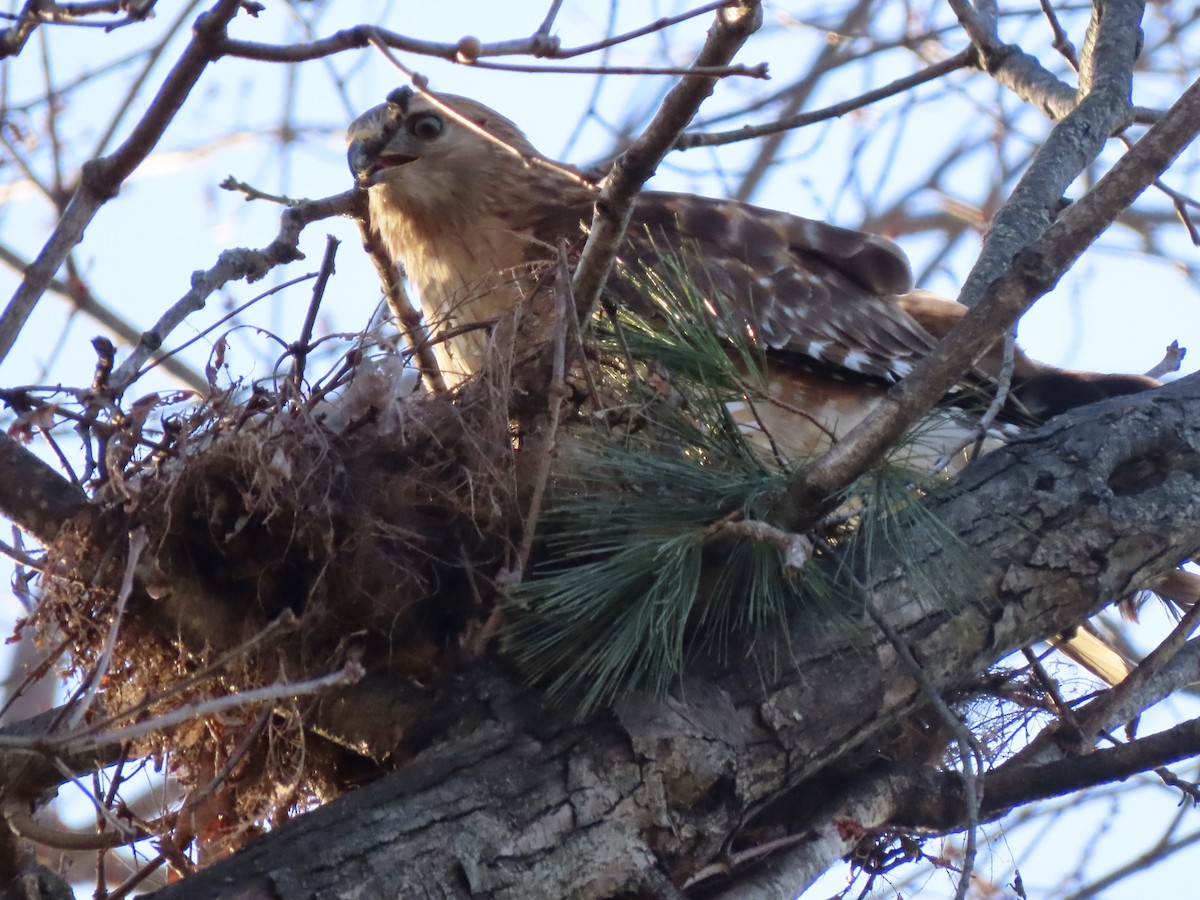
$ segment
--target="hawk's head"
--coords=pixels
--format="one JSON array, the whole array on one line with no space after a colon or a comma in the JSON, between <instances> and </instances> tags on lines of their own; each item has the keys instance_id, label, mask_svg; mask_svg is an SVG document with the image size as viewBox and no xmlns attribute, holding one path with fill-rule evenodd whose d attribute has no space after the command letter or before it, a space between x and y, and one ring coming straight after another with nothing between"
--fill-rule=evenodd
<instances>
[{"instance_id":1,"label":"hawk's head","mask_svg":"<svg viewBox=\"0 0 1200 900\"><path fill-rule=\"evenodd\" d=\"M351 124L348 131L348 163L358 185L369 190L370 219L393 260L402 263L411 284L416 287L430 329L435 332L495 321L523 302L532 265L544 261L561 235L578 235L583 214L590 215L591 195L557 173L528 163L540 155L512 121L470 98L439 94L435 101L404 87L388 94L387 102L368 111ZM451 384L480 365L488 332L476 329L433 346L443 373ZM549 212L558 225L545 235L539 227ZM582 197L582 212L571 205Z\"/></svg>"},{"instance_id":2,"label":"hawk's head","mask_svg":"<svg viewBox=\"0 0 1200 900\"><path fill-rule=\"evenodd\" d=\"M460 197L465 189L486 189L486 180L498 171L509 172L520 155L538 155L530 143L514 123L492 110L468 98L440 94L438 98L455 116L405 86L389 93L387 102L369 110L352 123L348 130L348 163L357 183L364 188L385 185L395 200L430 208Z\"/></svg>"}]
</instances>

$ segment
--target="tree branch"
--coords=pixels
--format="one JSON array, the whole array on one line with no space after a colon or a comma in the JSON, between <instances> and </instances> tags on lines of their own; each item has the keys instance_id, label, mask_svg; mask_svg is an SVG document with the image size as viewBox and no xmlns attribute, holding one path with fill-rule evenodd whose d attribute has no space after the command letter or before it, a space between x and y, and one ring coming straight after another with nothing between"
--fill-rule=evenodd
<instances>
[{"instance_id":1,"label":"tree branch","mask_svg":"<svg viewBox=\"0 0 1200 900\"><path fill-rule=\"evenodd\" d=\"M967 50L928 66L919 71L852 98L820 109L785 117L763 125L755 126L748 125L727 132L705 133L693 132L681 135L675 143L674 149L683 150L699 147L718 146L756 138L802 127L842 116L880 101L907 91L970 65L973 58L972 52Z\"/></svg>"},{"instance_id":2,"label":"tree branch","mask_svg":"<svg viewBox=\"0 0 1200 900\"><path fill-rule=\"evenodd\" d=\"M86 229L100 208L117 194L121 185L156 145L206 68L215 59L220 37L241 6L241 0L217 0L213 7L197 19L192 38L144 115L123 143L112 154L84 163L79 185L57 227L33 263L0 318L0 361L7 356L34 307L72 248L81 241Z\"/></svg>"},{"instance_id":3,"label":"tree branch","mask_svg":"<svg viewBox=\"0 0 1200 900\"><path fill-rule=\"evenodd\" d=\"M717 79L710 75L687 75L669 91L658 111L644 131L616 160L596 201L596 212L573 278L572 287L582 321L588 320L596 308L619 244L629 222L636 196L693 117L701 102L710 95ZM719 10L704 45L694 61L693 69L726 65L761 23L762 13L758 0L741 0Z\"/></svg>"},{"instance_id":4,"label":"tree branch","mask_svg":"<svg viewBox=\"0 0 1200 900\"><path fill-rule=\"evenodd\" d=\"M527 55L537 58L566 59L588 54L666 29L682 22L720 9L738 6L742 0L716 0L675 16L661 18L645 26L599 41L571 48L562 48L557 38L539 29L530 37L487 43L468 36L452 44L416 39L372 25L362 25L340 31L319 40L278 45L223 38L220 44L221 55L241 57L262 61L295 63L327 57L347 50L367 48L377 39L394 49L468 65L484 57Z\"/></svg>"},{"instance_id":5,"label":"tree branch","mask_svg":"<svg viewBox=\"0 0 1200 900\"><path fill-rule=\"evenodd\" d=\"M317 200L299 202L282 210L279 231L272 242L263 249L231 248L223 251L213 267L192 273L191 288L164 313L152 328L143 333L136 346L111 376L109 384L118 397L136 380L145 364L162 345L168 335L192 313L204 308L209 296L231 281L244 279L251 283L262 278L274 267L304 258L298 249L300 232L310 223L334 216L355 216L359 208L357 192L353 190Z\"/></svg>"},{"instance_id":6,"label":"tree branch","mask_svg":"<svg viewBox=\"0 0 1200 900\"><path fill-rule=\"evenodd\" d=\"M585 893L600 882L632 892L665 875L677 885L721 858L736 834L764 815L796 836L826 832L838 807L818 803L822 773L855 748L866 748L921 702L921 693L886 641L867 648L847 637L834 642L797 626L789 668L773 681L751 665L712 678L689 678L664 700L633 696L611 715L578 725L541 707L534 696L506 676L481 667L464 674L464 689L441 704L456 711L455 736L438 738L407 768L281 827L243 852L160 893L161 898L228 897L254 889L322 894L349 877L362 886L386 876L388 891L401 894L435 885L451 897L489 891L498 895ZM963 683L1014 649L1057 632L1185 558L1200 544L1200 518L1193 514L1200 487L1200 378L1192 377L1154 392L1081 409L968 467L950 489L931 500L931 510L958 534L978 564L954 568L936 548L906 566L882 557L866 583L939 690ZM897 805L852 807L862 827L884 826ZM907 574L942 566L948 583L941 596L930 596L927 581ZM822 844L824 866L846 851L848 836ZM793 869L781 877L798 892L804 881Z\"/></svg>"},{"instance_id":7,"label":"tree branch","mask_svg":"<svg viewBox=\"0 0 1200 900\"><path fill-rule=\"evenodd\" d=\"M85 493L8 435L0 431L0 512L44 544L53 541L63 523L81 511L86 505L87 499Z\"/></svg>"},{"instance_id":8,"label":"tree branch","mask_svg":"<svg viewBox=\"0 0 1200 900\"><path fill-rule=\"evenodd\" d=\"M1041 150L1022 181L1041 185L1024 190L1020 184L994 223L979 261L959 298L974 307L938 346L886 395L877 410L823 456L798 474L778 512L788 529L803 531L820 515L826 499L876 461L1001 335L1007 333L1034 301L1049 291L1082 253L1148 185L1156 179L1200 131L1200 81L1187 90L1166 115L1081 198L1044 231L1037 220L1048 211L1047 198L1079 174L1073 166L1064 171L1056 160L1045 161ZM1019 234L1040 233L1040 239L1027 245L1014 260L1004 256L1020 243ZM1096 126L1068 119L1055 128ZM1078 112L1090 121L1097 112L1081 103Z\"/></svg>"}]
</instances>

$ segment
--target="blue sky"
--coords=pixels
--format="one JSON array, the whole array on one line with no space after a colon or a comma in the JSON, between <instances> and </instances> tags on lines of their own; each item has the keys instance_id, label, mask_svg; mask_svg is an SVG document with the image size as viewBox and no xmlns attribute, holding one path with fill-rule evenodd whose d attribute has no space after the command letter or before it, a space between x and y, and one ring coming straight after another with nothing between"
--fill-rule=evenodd
<instances>
[{"instance_id":1,"label":"blue sky","mask_svg":"<svg viewBox=\"0 0 1200 900\"><path fill-rule=\"evenodd\" d=\"M276 231L278 210L216 188L230 174L265 191L315 198L349 188L340 131L352 116L379 101L404 78L374 51L364 50L294 67L225 59L211 69L157 150L92 224L75 258L95 294L144 329L188 288L191 271L212 266L222 248L268 244ZM905 180L920 177L944 143L993 127L985 102L1003 91L978 74L960 74L916 93L927 102L909 110L904 98L792 135L782 155L794 163L775 169L753 202L852 227L895 201ZM1185 369L1200 365L1199 291L1184 267L1198 261L1181 227L1168 237L1171 260L1147 258L1131 233L1117 227L1022 322L1021 341L1031 355L1063 366L1137 372L1154 365L1171 339L1196 349ZM502 73L474 70L433 59L405 57L439 91L470 94L518 121L542 151L584 165L610 147L610 129L631 105L647 107L671 81L667 78L609 78L599 96L599 114L570 142L596 81L593 76ZM492 41L529 34L545 14L545 2L372 3L340 0L318 21L319 34L367 21L416 37L453 42L467 33ZM343 241L317 331L358 331L378 304L379 288L350 223L329 221L308 228L301 243L308 260L275 273L261 285L234 284L167 342L172 347L268 286L317 268L327 232ZM14 355L0 364L0 384L89 383L94 359L87 340L102 330L50 296L43 298ZM769 6L770 28L740 56L748 64L769 60L773 81L732 80L722 85L703 117L777 89L808 66L824 40L820 32L788 20L825 9L813 3L807 8ZM90 29L46 29L48 63L56 85L155 42L176 11L162 8L157 21L104 34ZM1024 149L1035 147L1049 126L1036 114L1021 111L1010 124L1023 138L991 160L977 149L946 170L941 191L922 191L905 205L914 213L943 210L952 198L979 199ZM136 70L128 66L66 98L58 123L69 169L87 158ZM32 259L53 227L53 212L15 166L0 168L0 241ZM735 145L716 154L700 149L670 157L652 187L725 194L755 148ZM809 106L821 106L907 73L919 64L903 49L823 84ZM301 284L263 303L244 319L292 341L308 301L309 287ZM230 369L247 378L267 376L278 346L251 327L230 335ZM4 69L10 106L44 94L45 58L34 42ZM555 29L566 45L591 41L604 32L606 4L567 1ZM268 3L258 19L239 18L233 35L263 41L296 40L302 28L281 3ZM39 178L50 178L43 104L11 119L30 139L19 142ZM925 286L953 295L972 259L968 245L932 273ZM664 45L656 36L613 50L612 64L663 64ZM673 31L669 60L683 65L710 21L705 16ZM1152 106L1168 101L1179 85L1167 77L1140 82L1138 101ZM624 5L622 29L677 10L670 3ZM274 139L288 95L302 139L284 148ZM939 248L927 235L900 240L920 271ZM144 90L116 131L123 136L151 96ZM155 86L182 45L176 40L147 82ZM185 357L202 369L211 341L200 341ZM1173 800L1160 798L1146 806L1148 816L1165 818ZM1065 847L1059 830L1045 861L1050 873ZM892 5L876 24L886 31L904 24ZM9 296L17 283L13 272L1 270L0 293ZM140 391L168 389L173 382L152 374ZM1133 841L1141 828L1112 831L1119 846ZM1163 208L1162 197L1150 197L1146 208ZM866 121L869 141L856 126Z\"/></svg>"}]
</instances>

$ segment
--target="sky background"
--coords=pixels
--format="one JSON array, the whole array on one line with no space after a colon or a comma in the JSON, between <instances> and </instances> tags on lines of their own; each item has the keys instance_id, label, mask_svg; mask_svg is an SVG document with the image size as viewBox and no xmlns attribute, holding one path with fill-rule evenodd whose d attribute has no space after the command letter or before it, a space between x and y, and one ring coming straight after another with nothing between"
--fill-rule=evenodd
<instances>
[{"instance_id":1,"label":"sky background","mask_svg":"<svg viewBox=\"0 0 1200 900\"><path fill-rule=\"evenodd\" d=\"M74 259L95 295L143 330L188 289L191 271L212 266L223 248L267 246L278 227L278 208L218 188L228 174L268 192L313 199L349 189L342 134L346 123L406 80L374 50L355 51L324 60L288 66L227 58L210 68L155 152L94 220ZM899 204L912 215L945 211L959 198L978 199L1037 147L1048 127L1042 116L1006 99L1014 116L1001 124L990 110L1003 90L976 73L959 73L907 96L789 136L778 165L751 199L758 204L853 227ZM197 4L160 3L156 20L107 33L85 28L44 28L3 70L6 148L0 148L0 241L26 259L35 257L57 217L38 185L54 181L54 147L47 137L47 83L61 88L91 77L54 107L54 121L65 179L102 147L99 142L131 89L144 49L160 41L177 15L195 16ZM1019 338L1029 354L1056 365L1110 371L1143 371L1155 365L1172 339L1197 349L1183 369L1200 366L1197 253L1181 227L1168 235L1163 257L1147 257L1136 233L1117 227L1023 321ZM402 57L438 91L471 95L513 118L544 153L583 166L605 155L633 110L652 110L673 78L606 77L492 72L409 55ZM467 33L488 41L527 36L545 16L545 2L339 2L296 6L269 1L257 19L240 16L230 31L237 38L284 43L369 21L416 38L454 42ZM1090 856L1087 872L1104 873L1175 812L1176 793L1152 786L1134 815L1110 816L1107 797L1081 808L1070 801L1041 849L1035 835L994 839L994 867L1018 860L1031 898L1071 867L1070 858ZM372 320L380 289L351 222L330 220L308 227L300 244L308 259L276 270L260 285L232 284L167 340L174 347L212 325L227 311L279 283L317 269L328 233L343 241L318 324L317 334L355 333ZM87 340L104 330L49 295L40 303L13 355L0 364L0 386L90 383L95 359ZM767 26L739 56L746 65L768 60L773 80L728 79L701 113L702 123L789 84L821 50L825 34L804 21L820 19L824 4L769 4ZM270 375L282 341L295 340L311 293L307 282L263 300L227 335L229 375L249 380ZM727 197L756 147L736 146L671 155L650 187ZM612 50L612 65L686 65L711 19L706 16ZM899 48L822 84L806 108L820 107L907 74L922 64L912 50ZM926 287L954 296L972 260L977 240L931 267L941 248L928 236L899 237ZM554 28L565 46L594 41L608 29L608 4L567 0ZM126 135L186 40L186 30L170 42L115 128L116 141ZM1124 883L1107 897L1170 896L1183 862ZM940 174L939 189L904 195L937 160L935 149L958 141L971 148ZM623 3L616 30L630 28L684 8L670 3ZM1135 102L1162 105L1179 93L1180 79L1162 75L1139 80ZM919 12L891 3L873 23L878 33L901 32ZM1002 125L1020 137L991 155L974 138ZM1004 37L1046 44L1045 29L1021 19ZM182 355L200 371L222 326ZM156 371L140 381L133 394L175 389L178 383ZM1147 647L1167 623L1154 611L1134 638ZM1101 844L1071 844L1070 835L1092 835L1098 818L1112 817ZM19 275L0 268L0 295L11 296ZM846 873L834 871L811 896L835 891ZM951 892L949 877L930 875L930 896ZM927 26L952 25L949 10L932 7ZM1194 714L1172 702L1162 722ZM68 816L84 826L92 813L79 807ZM0 608L10 619L23 611L13 599ZM1166 207L1162 196L1147 199L1147 210ZM584 115L596 90L595 115Z\"/></svg>"}]
</instances>

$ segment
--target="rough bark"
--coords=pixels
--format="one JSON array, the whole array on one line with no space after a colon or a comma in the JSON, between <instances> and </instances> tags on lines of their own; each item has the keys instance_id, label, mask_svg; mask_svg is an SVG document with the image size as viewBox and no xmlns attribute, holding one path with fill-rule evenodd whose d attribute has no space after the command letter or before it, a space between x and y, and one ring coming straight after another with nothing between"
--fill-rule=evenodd
<instances>
[{"instance_id":1,"label":"rough bark","mask_svg":"<svg viewBox=\"0 0 1200 900\"><path fill-rule=\"evenodd\" d=\"M87 499L82 489L68 481L46 463L39 459L8 435L0 431L0 510L17 525L45 543L52 541L63 523L84 508Z\"/></svg>"},{"instance_id":2,"label":"rough bark","mask_svg":"<svg viewBox=\"0 0 1200 900\"><path fill-rule=\"evenodd\" d=\"M540 706L535 697L498 668L479 668L463 678L459 723L406 768L282 827L229 859L158 893L158 897L388 897L426 895L480 897L671 895L678 891L736 887L761 895L797 891L854 845L844 821L873 828L900 821L911 828L913 774L882 773L866 764L874 742L923 701L912 679L886 641L834 644L809 635L796 640L796 665L768 684L755 667L686 680L667 699L631 698L620 710L577 724ZM1192 554L1200 540L1200 378L1193 377L1155 392L1089 407L1059 419L971 466L931 504L973 552L977 565L948 571L949 588L933 598L894 561L881 559L868 586L876 603L903 634L933 682L947 691L966 684L1010 651L1062 630ZM937 779L945 803L958 803L948 775ZM938 829L962 820L942 811L925 825ZM772 858L753 850L767 841L789 851ZM911 569L940 565L937 550Z\"/></svg>"}]
</instances>

